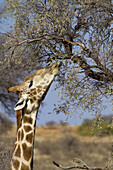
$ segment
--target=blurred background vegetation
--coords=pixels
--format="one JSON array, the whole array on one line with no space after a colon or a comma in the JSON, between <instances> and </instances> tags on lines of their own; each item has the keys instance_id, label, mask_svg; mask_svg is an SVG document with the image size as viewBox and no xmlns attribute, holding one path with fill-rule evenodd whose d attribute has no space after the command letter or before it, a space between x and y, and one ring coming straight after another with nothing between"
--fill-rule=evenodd
<instances>
[{"instance_id":1,"label":"blurred background vegetation","mask_svg":"<svg viewBox=\"0 0 113 170\"><path fill-rule=\"evenodd\" d=\"M101 136L113 135L113 125L109 122L103 119L102 119L98 121L94 119L92 120L88 119L84 119L83 123L78 127L77 132L79 135L90 136L94 135L96 136L103 137ZM112 122L112 119L111 120Z\"/></svg>"}]
</instances>

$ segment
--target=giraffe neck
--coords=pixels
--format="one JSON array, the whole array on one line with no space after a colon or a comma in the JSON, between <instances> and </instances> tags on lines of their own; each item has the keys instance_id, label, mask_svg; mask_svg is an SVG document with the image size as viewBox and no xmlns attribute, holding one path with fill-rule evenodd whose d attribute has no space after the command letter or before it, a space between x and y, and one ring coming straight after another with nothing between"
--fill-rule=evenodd
<instances>
[{"instance_id":1,"label":"giraffe neck","mask_svg":"<svg viewBox=\"0 0 113 170\"><path fill-rule=\"evenodd\" d=\"M33 153L34 141L35 133L36 121L38 109L35 109L30 113L26 111L24 114L24 111L21 110L17 111L16 115L17 117L17 138L15 144L15 146L12 159L11 166L11 170L28 170L32 170L33 168Z\"/></svg>"}]
</instances>

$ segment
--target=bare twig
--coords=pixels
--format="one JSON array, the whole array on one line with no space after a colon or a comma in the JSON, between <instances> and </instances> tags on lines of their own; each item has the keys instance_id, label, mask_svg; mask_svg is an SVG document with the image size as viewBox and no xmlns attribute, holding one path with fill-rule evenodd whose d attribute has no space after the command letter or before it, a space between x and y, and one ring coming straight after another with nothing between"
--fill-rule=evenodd
<instances>
[{"instance_id":1,"label":"bare twig","mask_svg":"<svg viewBox=\"0 0 113 170\"><path fill-rule=\"evenodd\" d=\"M53 164L62 169L68 169L81 168L75 165L66 167L65 167L53 161Z\"/></svg>"},{"instance_id":2,"label":"bare twig","mask_svg":"<svg viewBox=\"0 0 113 170\"><path fill-rule=\"evenodd\" d=\"M90 169L89 165L88 167L87 164L80 159L76 158L74 158L73 162L80 164L84 167L87 167L85 168Z\"/></svg>"},{"instance_id":3,"label":"bare twig","mask_svg":"<svg viewBox=\"0 0 113 170\"><path fill-rule=\"evenodd\" d=\"M77 169L92 170L111 170L109 168L99 167L90 167L84 162L80 159L76 158L74 158L74 162L79 165L66 166L66 167L59 164L54 161L53 162L54 165L60 168L65 170L72 169L76 168Z\"/></svg>"}]
</instances>

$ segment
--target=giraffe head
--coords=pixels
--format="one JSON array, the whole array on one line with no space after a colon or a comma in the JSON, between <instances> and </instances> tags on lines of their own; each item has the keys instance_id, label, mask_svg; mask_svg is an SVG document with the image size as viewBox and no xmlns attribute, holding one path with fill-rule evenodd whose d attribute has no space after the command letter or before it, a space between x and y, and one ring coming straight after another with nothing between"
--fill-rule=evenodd
<instances>
[{"instance_id":1,"label":"giraffe head","mask_svg":"<svg viewBox=\"0 0 113 170\"><path fill-rule=\"evenodd\" d=\"M56 63L54 64L46 67L37 71L33 74L29 76L24 79L24 82L19 85L11 87L8 90L8 92L14 92L18 93L19 97L19 99L17 103L14 108L15 111L25 108L29 112L31 112L33 108L35 108L39 107L40 103L44 98L51 84L55 77L55 76L59 74L59 68L61 65L61 63L57 64Z\"/></svg>"}]
</instances>

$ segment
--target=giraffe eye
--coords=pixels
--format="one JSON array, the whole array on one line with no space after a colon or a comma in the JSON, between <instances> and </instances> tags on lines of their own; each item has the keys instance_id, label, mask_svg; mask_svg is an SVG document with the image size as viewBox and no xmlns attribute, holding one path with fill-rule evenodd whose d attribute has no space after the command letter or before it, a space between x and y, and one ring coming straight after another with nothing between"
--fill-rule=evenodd
<instances>
[{"instance_id":1,"label":"giraffe eye","mask_svg":"<svg viewBox=\"0 0 113 170\"><path fill-rule=\"evenodd\" d=\"M33 80L31 80L29 85L29 89L33 84Z\"/></svg>"}]
</instances>

